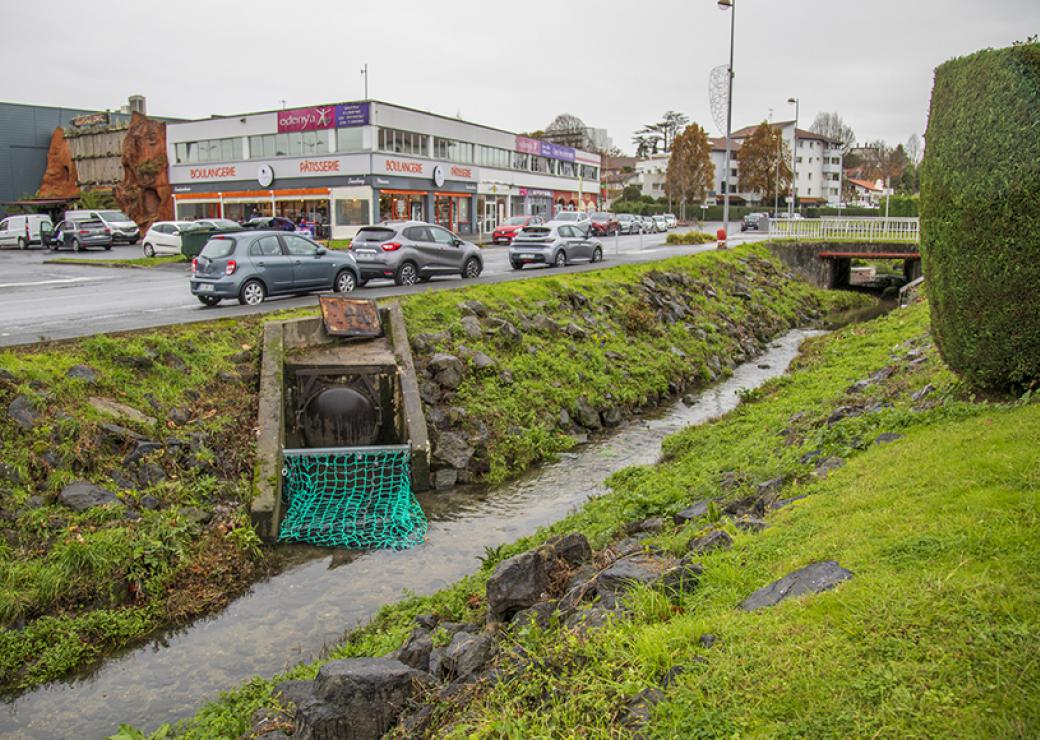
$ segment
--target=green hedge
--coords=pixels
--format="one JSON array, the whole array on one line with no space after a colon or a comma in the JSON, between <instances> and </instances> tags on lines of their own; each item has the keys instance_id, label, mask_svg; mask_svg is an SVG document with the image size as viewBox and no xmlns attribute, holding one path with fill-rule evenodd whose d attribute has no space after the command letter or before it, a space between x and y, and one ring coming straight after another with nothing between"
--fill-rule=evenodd
<instances>
[{"instance_id":1,"label":"green hedge","mask_svg":"<svg viewBox=\"0 0 1040 740\"><path fill-rule=\"evenodd\" d=\"M935 337L948 364L978 386L998 388L1022 387L1040 381L1040 141L1040 44L1030 43L999 50L987 50L942 64L936 71L922 172L922 249Z\"/></svg>"}]
</instances>

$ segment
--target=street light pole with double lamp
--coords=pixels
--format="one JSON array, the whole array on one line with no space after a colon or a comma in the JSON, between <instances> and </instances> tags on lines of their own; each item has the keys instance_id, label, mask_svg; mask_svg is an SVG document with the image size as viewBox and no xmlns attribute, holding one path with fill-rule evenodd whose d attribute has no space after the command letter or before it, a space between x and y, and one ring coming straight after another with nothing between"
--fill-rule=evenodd
<instances>
[{"instance_id":1,"label":"street light pole with double lamp","mask_svg":"<svg viewBox=\"0 0 1040 740\"><path fill-rule=\"evenodd\" d=\"M724 166L723 180L724 190L723 226L728 236L729 222L731 184L730 179L732 108L732 98L734 71L735 9L735 0L718 0L717 4L720 10L729 10L731 14L730 52L728 72L727 113Z\"/></svg>"},{"instance_id":2,"label":"street light pole with double lamp","mask_svg":"<svg viewBox=\"0 0 1040 740\"><path fill-rule=\"evenodd\" d=\"M796 113L794 125L793 143L792 150L792 175L791 202L788 207L789 215L793 217L797 196L797 158L798 136L798 125L800 109L800 98L790 97L787 103L796 105Z\"/></svg>"}]
</instances>

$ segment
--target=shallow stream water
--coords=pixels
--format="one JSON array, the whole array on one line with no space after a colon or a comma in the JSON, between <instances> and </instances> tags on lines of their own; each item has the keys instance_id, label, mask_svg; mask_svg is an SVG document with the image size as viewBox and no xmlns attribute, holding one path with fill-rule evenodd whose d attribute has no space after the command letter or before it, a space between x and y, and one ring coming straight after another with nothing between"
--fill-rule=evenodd
<instances>
[{"instance_id":1,"label":"shallow stream water","mask_svg":"<svg viewBox=\"0 0 1040 740\"><path fill-rule=\"evenodd\" d=\"M295 548L287 552L288 564L278 575L259 583L217 615L164 635L108 660L87 675L41 687L0 706L0 736L7 738L104 738L125 721L145 731L192 715L201 705L256 674L270 676L298 662L315 658L325 646L339 641L345 631L372 617L382 606L400 599L404 593L430 594L475 571L486 548L511 542L563 517L591 497L604 494L606 477L623 467L656 462L663 438L688 426L703 423L736 407L740 390L753 388L785 372L803 339L821 332L796 330L773 342L767 354L738 367L729 379L700 393L692 407L677 402L653 415L635 419L515 481L489 489L425 495L419 498L431 522L425 544L405 552L334 553L316 548Z\"/></svg>"}]
</instances>

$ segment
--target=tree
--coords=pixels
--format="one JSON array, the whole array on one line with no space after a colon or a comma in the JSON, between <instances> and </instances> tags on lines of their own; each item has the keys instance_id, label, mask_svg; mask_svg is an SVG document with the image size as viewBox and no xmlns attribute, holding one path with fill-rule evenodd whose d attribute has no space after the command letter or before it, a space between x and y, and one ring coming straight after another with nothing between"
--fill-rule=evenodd
<instances>
[{"instance_id":1,"label":"tree","mask_svg":"<svg viewBox=\"0 0 1040 740\"><path fill-rule=\"evenodd\" d=\"M916 165L920 164L921 158L921 141L917 134L915 133L910 136L907 142L905 148L908 159L910 164Z\"/></svg>"},{"instance_id":2,"label":"tree","mask_svg":"<svg viewBox=\"0 0 1040 740\"><path fill-rule=\"evenodd\" d=\"M638 133L633 137L632 141L636 146L636 156L640 158L644 158L656 153L660 142L660 137L656 134L652 136L647 134Z\"/></svg>"},{"instance_id":3,"label":"tree","mask_svg":"<svg viewBox=\"0 0 1040 740\"><path fill-rule=\"evenodd\" d=\"M792 176L790 165L790 148L784 140L781 128L771 126L766 122L762 122L742 144L738 153L739 159L739 191L758 193L767 201L771 200L779 193L789 192Z\"/></svg>"},{"instance_id":4,"label":"tree","mask_svg":"<svg viewBox=\"0 0 1040 740\"><path fill-rule=\"evenodd\" d=\"M711 187L714 177L714 169L711 159L711 148L706 131L699 124L690 124L674 139L665 181L665 190L669 197L692 203L703 201L707 190Z\"/></svg>"},{"instance_id":5,"label":"tree","mask_svg":"<svg viewBox=\"0 0 1040 740\"><path fill-rule=\"evenodd\" d=\"M117 208L117 203L113 194L110 190L88 189L81 192L79 199L77 203L78 208L88 210Z\"/></svg>"},{"instance_id":6,"label":"tree","mask_svg":"<svg viewBox=\"0 0 1040 740\"><path fill-rule=\"evenodd\" d=\"M664 151L670 151L675 140L689 123L689 117L684 114L674 111L668 111L663 114L662 119L657 125L658 129L662 135Z\"/></svg>"},{"instance_id":7,"label":"tree","mask_svg":"<svg viewBox=\"0 0 1040 740\"><path fill-rule=\"evenodd\" d=\"M889 187L900 178L909 161L907 154L901 143L894 148L889 147L883 140L877 140L870 143L865 147L861 169L862 176L870 180L882 180Z\"/></svg>"},{"instance_id":8,"label":"tree","mask_svg":"<svg viewBox=\"0 0 1040 740\"><path fill-rule=\"evenodd\" d=\"M564 146L580 149L589 149L587 127L581 119L571 114L565 113L556 117L546 128L543 136L545 140Z\"/></svg>"},{"instance_id":9,"label":"tree","mask_svg":"<svg viewBox=\"0 0 1040 740\"><path fill-rule=\"evenodd\" d=\"M847 155L855 144L856 138L853 130L836 111L829 113L819 113L810 128L812 132L819 134L840 142L842 146L843 154Z\"/></svg>"},{"instance_id":10,"label":"tree","mask_svg":"<svg viewBox=\"0 0 1040 740\"><path fill-rule=\"evenodd\" d=\"M636 184L629 184L624 187L622 195L622 199L626 201L634 201L639 200L642 196L642 189L640 185Z\"/></svg>"}]
</instances>

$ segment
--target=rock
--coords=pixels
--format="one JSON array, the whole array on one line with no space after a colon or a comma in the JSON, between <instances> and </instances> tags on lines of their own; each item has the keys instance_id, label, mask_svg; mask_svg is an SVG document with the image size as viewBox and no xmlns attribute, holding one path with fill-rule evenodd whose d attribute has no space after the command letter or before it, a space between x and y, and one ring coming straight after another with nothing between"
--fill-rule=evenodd
<instances>
[{"instance_id":1,"label":"rock","mask_svg":"<svg viewBox=\"0 0 1040 740\"><path fill-rule=\"evenodd\" d=\"M824 561L811 564L789 574L769 585L754 592L740 604L740 608L751 611L775 605L787 598L825 591L833 588L838 584L853 577L851 572L843 568L836 561Z\"/></svg>"},{"instance_id":2,"label":"rock","mask_svg":"<svg viewBox=\"0 0 1040 740\"><path fill-rule=\"evenodd\" d=\"M865 379L857 382L845 390L846 394L852 395L860 393L867 389L873 382L871 379Z\"/></svg>"},{"instance_id":3,"label":"rock","mask_svg":"<svg viewBox=\"0 0 1040 740\"><path fill-rule=\"evenodd\" d=\"M807 498L807 494L803 494L798 496L779 500L773 503L772 508L774 511L785 507L797 501Z\"/></svg>"},{"instance_id":4,"label":"rock","mask_svg":"<svg viewBox=\"0 0 1040 740\"><path fill-rule=\"evenodd\" d=\"M193 523L201 525L209 522L212 518L212 513L197 507L191 506L187 506L178 508L178 514L183 518Z\"/></svg>"},{"instance_id":5,"label":"rock","mask_svg":"<svg viewBox=\"0 0 1040 740\"><path fill-rule=\"evenodd\" d=\"M425 630L419 629L412 633L401 648L394 654L395 658L404 664L421 671L428 671L430 658L433 648L432 636Z\"/></svg>"},{"instance_id":6,"label":"rock","mask_svg":"<svg viewBox=\"0 0 1040 740\"><path fill-rule=\"evenodd\" d=\"M159 509L161 502L155 496L149 495L142 496L138 501L138 505L141 509L153 511Z\"/></svg>"},{"instance_id":7,"label":"rock","mask_svg":"<svg viewBox=\"0 0 1040 740\"><path fill-rule=\"evenodd\" d=\"M432 614L419 614L414 619L415 623L421 628L428 631L436 628L439 620L437 616Z\"/></svg>"},{"instance_id":8,"label":"rock","mask_svg":"<svg viewBox=\"0 0 1040 740\"><path fill-rule=\"evenodd\" d=\"M927 396L934 392L935 388L932 384L928 384L910 396L913 402L918 402L922 400Z\"/></svg>"},{"instance_id":9,"label":"rock","mask_svg":"<svg viewBox=\"0 0 1040 740\"><path fill-rule=\"evenodd\" d=\"M190 421L191 415L189 410L183 407L174 407L170 412L168 417L170 421L177 426L182 426Z\"/></svg>"},{"instance_id":10,"label":"rock","mask_svg":"<svg viewBox=\"0 0 1040 740\"><path fill-rule=\"evenodd\" d=\"M70 367L66 374L68 378L80 380L87 384L95 384L97 381L97 373L92 367L85 365L80 364Z\"/></svg>"},{"instance_id":11,"label":"rock","mask_svg":"<svg viewBox=\"0 0 1040 740\"><path fill-rule=\"evenodd\" d=\"M656 534L662 532L665 527L665 520L660 517L652 517L628 525L625 529L626 533L630 535L645 534Z\"/></svg>"},{"instance_id":12,"label":"rock","mask_svg":"<svg viewBox=\"0 0 1040 740\"><path fill-rule=\"evenodd\" d=\"M497 333L507 345L517 345L522 343L522 336L519 330L511 323L507 321L498 320L497 325Z\"/></svg>"},{"instance_id":13,"label":"rock","mask_svg":"<svg viewBox=\"0 0 1040 740\"><path fill-rule=\"evenodd\" d=\"M887 444L903 438L903 435L895 433L883 433L874 439L874 444Z\"/></svg>"},{"instance_id":14,"label":"rock","mask_svg":"<svg viewBox=\"0 0 1040 740\"><path fill-rule=\"evenodd\" d=\"M672 596L679 596L691 592L696 589L700 577L703 573L703 566L699 563L694 562L687 557L681 560L678 564L666 570L656 582L667 593Z\"/></svg>"},{"instance_id":15,"label":"rock","mask_svg":"<svg viewBox=\"0 0 1040 740\"><path fill-rule=\"evenodd\" d=\"M467 439L459 432L442 432L437 438L433 454L434 460L448 465L459 470L466 469L474 455L475 451L473 447L469 445Z\"/></svg>"},{"instance_id":16,"label":"rock","mask_svg":"<svg viewBox=\"0 0 1040 740\"><path fill-rule=\"evenodd\" d=\"M479 372L487 369L494 368L496 364L495 360L483 352L478 351L473 353L471 360L472 364Z\"/></svg>"},{"instance_id":17,"label":"rock","mask_svg":"<svg viewBox=\"0 0 1040 740\"><path fill-rule=\"evenodd\" d=\"M615 427L619 425L623 418L621 411L615 407L611 407L602 412L601 417L603 425L607 427Z\"/></svg>"},{"instance_id":18,"label":"rock","mask_svg":"<svg viewBox=\"0 0 1040 740\"><path fill-rule=\"evenodd\" d=\"M850 418L861 415L862 411L853 407L843 406L835 410L826 420L827 425L831 426L846 418Z\"/></svg>"},{"instance_id":19,"label":"rock","mask_svg":"<svg viewBox=\"0 0 1040 740\"><path fill-rule=\"evenodd\" d=\"M470 339L477 340L483 336L483 329L477 316L467 315L462 318L460 323L466 336Z\"/></svg>"},{"instance_id":20,"label":"rock","mask_svg":"<svg viewBox=\"0 0 1040 740\"><path fill-rule=\"evenodd\" d=\"M458 480L458 470L451 468L444 468L434 472L434 489L437 491L443 491L448 490L454 487Z\"/></svg>"},{"instance_id":21,"label":"rock","mask_svg":"<svg viewBox=\"0 0 1040 740\"><path fill-rule=\"evenodd\" d=\"M556 322L544 315L538 315L533 321L532 323L535 330L542 333L555 334L560 332L560 327Z\"/></svg>"},{"instance_id":22,"label":"rock","mask_svg":"<svg viewBox=\"0 0 1040 740\"><path fill-rule=\"evenodd\" d=\"M684 405L688 407L694 406L697 402L698 398L696 394L690 393L683 396L681 400Z\"/></svg>"},{"instance_id":23,"label":"rock","mask_svg":"<svg viewBox=\"0 0 1040 740\"><path fill-rule=\"evenodd\" d=\"M705 516L708 512L712 500L701 500L674 515L673 518L675 524L681 526L689 522Z\"/></svg>"},{"instance_id":24,"label":"rock","mask_svg":"<svg viewBox=\"0 0 1040 740\"><path fill-rule=\"evenodd\" d=\"M558 426L563 429L569 429L573 426L573 422L570 415L566 409L561 409L559 418L558 422Z\"/></svg>"},{"instance_id":25,"label":"rock","mask_svg":"<svg viewBox=\"0 0 1040 740\"><path fill-rule=\"evenodd\" d=\"M460 374L464 371L464 367L463 363L459 358L454 355L442 352L438 352L433 356L428 364L431 371L435 374L448 370L453 370Z\"/></svg>"},{"instance_id":26,"label":"rock","mask_svg":"<svg viewBox=\"0 0 1040 740\"><path fill-rule=\"evenodd\" d=\"M598 603L591 606L575 611L564 620L564 626L584 635L590 631L604 627L612 620L619 616L620 610Z\"/></svg>"},{"instance_id":27,"label":"rock","mask_svg":"<svg viewBox=\"0 0 1040 740\"><path fill-rule=\"evenodd\" d=\"M870 376L871 380L876 383L882 382L888 379L896 371L896 367L892 366L887 366Z\"/></svg>"},{"instance_id":28,"label":"rock","mask_svg":"<svg viewBox=\"0 0 1040 740\"><path fill-rule=\"evenodd\" d=\"M58 496L58 502L77 512L83 512L94 507L117 503L118 500L114 493L94 484L80 480L65 486Z\"/></svg>"},{"instance_id":29,"label":"rock","mask_svg":"<svg viewBox=\"0 0 1040 740\"><path fill-rule=\"evenodd\" d=\"M32 510L41 508L45 505L45 501L43 497L38 495L32 495L25 502L25 510Z\"/></svg>"},{"instance_id":30,"label":"rock","mask_svg":"<svg viewBox=\"0 0 1040 740\"><path fill-rule=\"evenodd\" d=\"M89 405L99 412L117 419L149 426L153 426L157 423L155 418L146 415L136 409L107 398L92 397L88 399Z\"/></svg>"},{"instance_id":31,"label":"rock","mask_svg":"<svg viewBox=\"0 0 1040 740\"><path fill-rule=\"evenodd\" d=\"M9 464L0 462L0 480L16 485L20 485L23 479L21 474L17 468Z\"/></svg>"},{"instance_id":32,"label":"rock","mask_svg":"<svg viewBox=\"0 0 1040 740\"><path fill-rule=\"evenodd\" d=\"M470 300L457 304L460 310L470 316L482 317L486 317L489 312L488 307L476 300Z\"/></svg>"},{"instance_id":33,"label":"rock","mask_svg":"<svg viewBox=\"0 0 1040 740\"><path fill-rule=\"evenodd\" d=\"M428 672L435 677L441 677L443 670L443 665L445 649L444 647L434 647L431 652L429 658L429 668Z\"/></svg>"},{"instance_id":34,"label":"rock","mask_svg":"<svg viewBox=\"0 0 1040 740\"><path fill-rule=\"evenodd\" d=\"M584 534L577 532L573 532L548 542L549 547L556 558L572 566L576 566L589 562L592 558L592 547Z\"/></svg>"},{"instance_id":35,"label":"rock","mask_svg":"<svg viewBox=\"0 0 1040 740\"><path fill-rule=\"evenodd\" d=\"M775 499L775 494L779 492L782 488L785 480L781 477L777 478L771 479L758 484L756 488L756 494L760 497L766 497L772 494Z\"/></svg>"},{"instance_id":36,"label":"rock","mask_svg":"<svg viewBox=\"0 0 1040 740\"><path fill-rule=\"evenodd\" d=\"M826 478L829 474L831 472L845 465L846 461L842 458L837 456L833 456L825 459L817 466L814 472L819 478Z\"/></svg>"},{"instance_id":37,"label":"rock","mask_svg":"<svg viewBox=\"0 0 1040 740\"><path fill-rule=\"evenodd\" d=\"M662 562L647 555L633 555L616 561L600 573L596 581L597 590L602 594L606 592L615 593L626 591L637 585L654 583L661 575L662 569Z\"/></svg>"},{"instance_id":38,"label":"rock","mask_svg":"<svg viewBox=\"0 0 1040 740\"><path fill-rule=\"evenodd\" d=\"M735 526L739 529L751 533L758 533L762 531L768 526L767 522L761 519L752 517L745 517L734 520Z\"/></svg>"},{"instance_id":39,"label":"rock","mask_svg":"<svg viewBox=\"0 0 1040 740\"><path fill-rule=\"evenodd\" d=\"M531 607L517 612L511 621L510 626L514 629L522 629L533 626L543 629L549 628L553 615L557 612L558 603L554 601L541 601Z\"/></svg>"},{"instance_id":40,"label":"rock","mask_svg":"<svg viewBox=\"0 0 1040 740\"><path fill-rule=\"evenodd\" d=\"M142 488L146 488L157 484L166 479L166 474L162 467L154 463L145 463L139 466L137 474L137 479L138 485Z\"/></svg>"},{"instance_id":41,"label":"rock","mask_svg":"<svg viewBox=\"0 0 1040 740\"><path fill-rule=\"evenodd\" d=\"M563 330L565 334L575 339L584 339L588 337L588 332L573 322L567 325Z\"/></svg>"},{"instance_id":42,"label":"rock","mask_svg":"<svg viewBox=\"0 0 1040 740\"><path fill-rule=\"evenodd\" d=\"M28 431L34 428L42 415L37 409L34 403L28 396L21 394L14 398L8 407L8 417L24 430Z\"/></svg>"},{"instance_id":43,"label":"rock","mask_svg":"<svg viewBox=\"0 0 1040 740\"><path fill-rule=\"evenodd\" d=\"M609 546L609 550L613 553L616 559L622 558L631 555L644 552L644 547L642 542L638 539L631 537L627 537L613 543Z\"/></svg>"},{"instance_id":44,"label":"rock","mask_svg":"<svg viewBox=\"0 0 1040 740\"><path fill-rule=\"evenodd\" d=\"M533 550L513 557L499 564L488 581L486 589L489 620L508 622L517 611L534 605L548 586L548 570L545 557L540 550Z\"/></svg>"},{"instance_id":45,"label":"rock","mask_svg":"<svg viewBox=\"0 0 1040 740\"><path fill-rule=\"evenodd\" d=\"M445 672L447 678L456 678L467 679L477 674L494 655L496 645L492 636L486 632L475 635L464 633L459 633L454 636L451 643L445 648L441 670Z\"/></svg>"},{"instance_id":46,"label":"rock","mask_svg":"<svg viewBox=\"0 0 1040 740\"><path fill-rule=\"evenodd\" d=\"M284 705L290 703L298 706L309 699L313 696L314 682L303 680L289 680L277 684L272 692L272 696Z\"/></svg>"},{"instance_id":47,"label":"rock","mask_svg":"<svg viewBox=\"0 0 1040 740\"><path fill-rule=\"evenodd\" d=\"M694 538L690 540L687 546L687 550L692 554L701 554L732 547L732 538L726 531L719 529L714 529L706 534Z\"/></svg>"},{"instance_id":48,"label":"rock","mask_svg":"<svg viewBox=\"0 0 1040 740\"><path fill-rule=\"evenodd\" d=\"M703 634L699 640L700 645L705 648L712 648L717 641L717 637L712 634Z\"/></svg>"},{"instance_id":49,"label":"rock","mask_svg":"<svg viewBox=\"0 0 1040 740\"><path fill-rule=\"evenodd\" d=\"M740 486L744 478L743 474L737 471L727 471L722 474L719 485L722 490L730 490L739 486Z\"/></svg>"},{"instance_id":50,"label":"rock","mask_svg":"<svg viewBox=\"0 0 1040 740\"><path fill-rule=\"evenodd\" d=\"M396 723L406 704L418 690L418 681L424 674L396 660L385 658L355 658L330 662L321 668L315 681L313 698L297 705L295 740L323 740L327 738L374 739L382 737Z\"/></svg>"},{"instance_id":51,"label":"rock","mask_svg":"<svg viewBox=\"0 0 1040 740\"><path fill-rule=\"evenodd\" d=\"M651 687L641 691L628 700L622 708L619 718L621 726L626 730L626 735L635 733L638 735L640 730L650 724L653 707L662 701L665 696L663 691L656 687Z\"/></svg>"},{"instance_id":52,"label":"rock","mask_svg":"<svg viewBox=\"0 0 1040 740\"><path fill-rule=\"evenodd\" d=\"M824 452L820 449L815 449L805 454L800 458L799 462L802 464L806 464L820 457Z\"/></svg>"},{"instance_id":53,"label":"rock","mask_svg":"<svg viewBox=\"0 0 1040 740\"><path fill-rule=\"evenodd\" d=\"M599 413L584 397L580 397L576 402L574 413L572 415L579 425L588 429L597 430L602 429L602 421Z\"/></svg>"}]
</instances>

